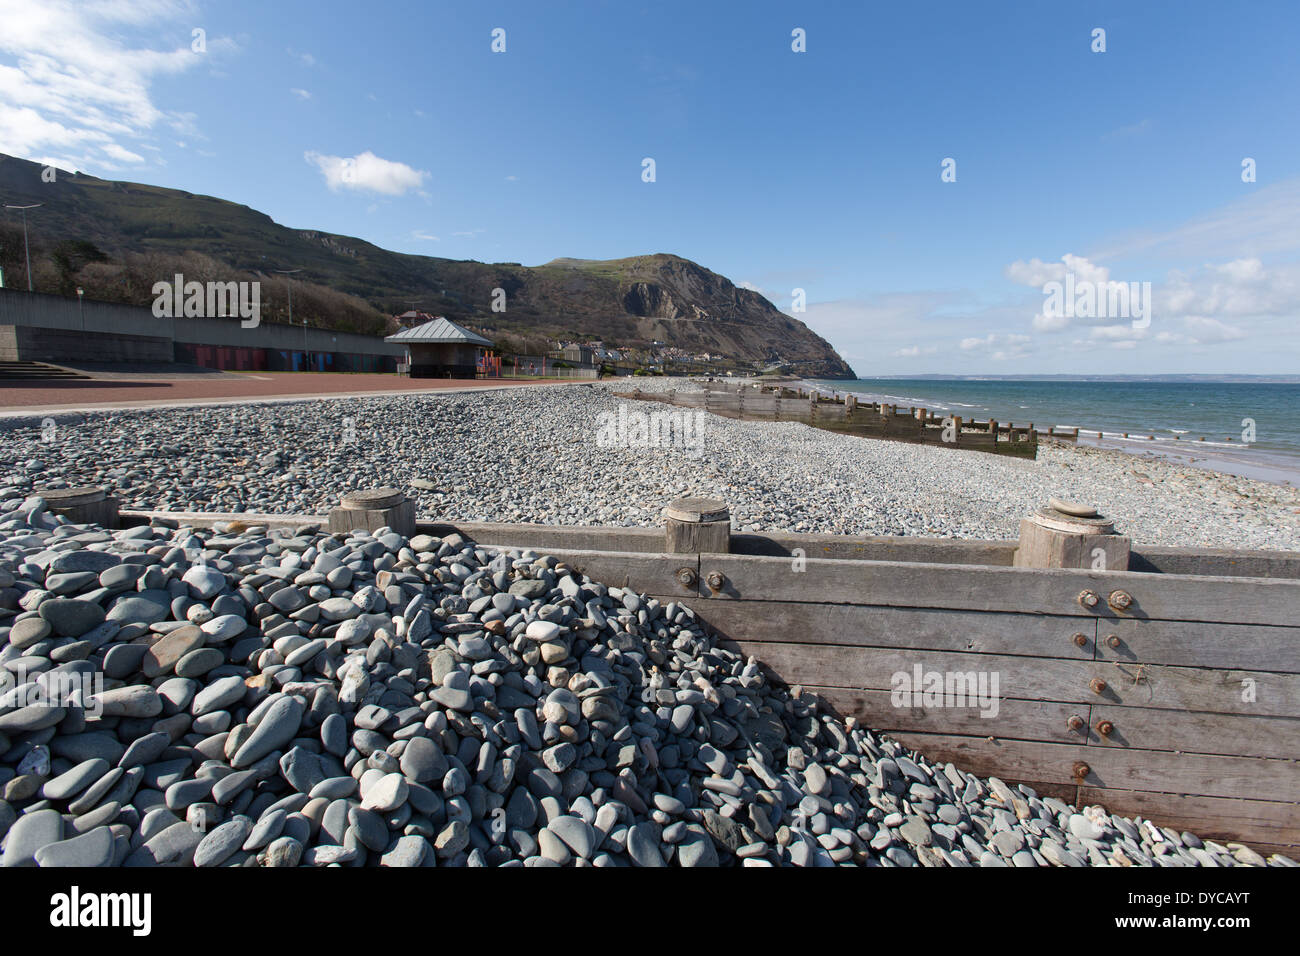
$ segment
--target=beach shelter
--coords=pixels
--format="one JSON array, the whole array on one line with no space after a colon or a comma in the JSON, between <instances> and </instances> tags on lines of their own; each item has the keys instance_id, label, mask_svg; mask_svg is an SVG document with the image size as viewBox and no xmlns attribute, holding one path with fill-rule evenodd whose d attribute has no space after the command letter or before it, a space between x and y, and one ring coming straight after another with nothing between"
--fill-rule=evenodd
<instances>
[{"instance_id":1,"label":"beach shelter","mask_svg":"<svg viewBox=\"0 0 1300 956\"><path fill-rule=\"evenodd\" d=\"M401 344L406 348L409 376L417 378L474 378L480 366L482 354L494 345L491 341L466 329L442 316L431 321L386 337L385 342Z\"/></svg>"}]
</instances>

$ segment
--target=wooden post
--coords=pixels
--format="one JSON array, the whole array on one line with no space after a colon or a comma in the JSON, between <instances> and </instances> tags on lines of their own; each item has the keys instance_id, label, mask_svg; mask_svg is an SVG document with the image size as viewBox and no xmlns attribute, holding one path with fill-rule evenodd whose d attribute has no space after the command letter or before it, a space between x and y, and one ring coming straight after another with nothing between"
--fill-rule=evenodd
<instances>
[{"instance_id":1,"label":"wooden post","mask_svg":"<svg viewBox=\"0 0 1300 956\"><path fill-rule=\"evenodd\" d=\"M74 524L97 524L106 529L115 529L120 527L118 511L119 503L118 498L108 496L104 489L92 485L72 488L37 488L34 493L45 500L48 511L65 517Z\"/></svg>"},{"instance_id":2,"label":"wooden post","mask_svg":"<svg viewBox=\"0 0 1300 956\"><path fill-rule=\"evenodd\" d=\"M988 429L994 443L996 445L998 438L998 423L996 420L990 419L988 423Z\"/></svg>"},{"instance_id":3,"label":"wooden post","mask_svg":"<svg viewBox=\"0 0 1300 956\"><path fill-rule=\"evenodd\" d=\"M1021 521L1018 546L1013 559L1013 566L1036 568L1082 568L1107 571L1128 570L1131 545L1130 538L1115 533L1113 520L1103 517L1095 507L1052 498L1049 505Z\"/></svg>"},{"instance_id":4,"label":"wooden post","mask_svg":"<svg viewBox=\"0 0 1300 956\"><path fill-rule=\"evenodd\" d=\"M665 553L730 553L730 518L728 506L721 500L695 497L674 499L665 510Z\"/></svg>"},{"instance_id":5,"label":"wooden post","mask_svg":"<svg viewBox=\"0 0 1300 956\"><path fill-rule=\"evenodd\" d=\"M416 530L414 503L406 498L402 492L390 487L350 492L344 496L339 507L331 510L328 517L328 526L331 533L349 532L360 529L372 531L387 527L400 534L408 536L414 535Z\"/></svg>"}]
</instances>

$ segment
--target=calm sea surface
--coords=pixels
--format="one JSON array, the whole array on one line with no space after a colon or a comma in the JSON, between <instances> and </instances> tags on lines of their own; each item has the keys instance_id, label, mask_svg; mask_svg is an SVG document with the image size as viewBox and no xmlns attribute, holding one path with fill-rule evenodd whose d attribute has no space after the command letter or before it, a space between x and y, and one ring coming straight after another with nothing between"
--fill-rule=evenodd
<instances>
[{"instance_id":1,"label":"calm sea surface","mask_svg":"<svg viewBox=\"0 0 1300 956\"><path fill-rule=\"evenodd\" d=\"M1241 449L1245 418L1254 422L1255 440L1249 450L1262 459L1294 467L1300 464L1300 384L1116 382L864 379L853 381L821 381L812 383L831 391L854 392L863 400L922 407L975 419L1035 425L1040 431L1052 426L1077 426L1116 439L1127 431L1133 437L1154 435L1156 440L1183 443L1204 437L1203 448Z\"/></svg>"}]
</instances>

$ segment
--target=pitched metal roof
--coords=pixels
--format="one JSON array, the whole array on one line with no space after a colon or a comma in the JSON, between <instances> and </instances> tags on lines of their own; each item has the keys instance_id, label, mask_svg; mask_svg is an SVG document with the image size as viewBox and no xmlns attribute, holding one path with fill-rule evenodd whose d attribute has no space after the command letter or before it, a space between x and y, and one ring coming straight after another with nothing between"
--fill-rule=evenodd
<instances>
[{"instance_id":1,"label":"pitched metal roof","mask_svg":"<svg viewBox=\"0 0 1300 956\"><path fill-rule=\"evenodd\" d=\"M493 346L492 341L469 331L442 316L434 320L404 331L385 337L385 342L402 343L422 343L426 344L447 343L471 344L487 347Z\"/></svg>"}]
</instances>

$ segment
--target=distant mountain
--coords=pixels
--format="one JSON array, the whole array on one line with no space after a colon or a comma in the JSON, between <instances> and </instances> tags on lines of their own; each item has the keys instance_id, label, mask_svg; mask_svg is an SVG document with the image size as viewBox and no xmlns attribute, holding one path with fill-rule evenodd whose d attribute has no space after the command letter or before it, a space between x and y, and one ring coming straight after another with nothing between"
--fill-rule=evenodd
<instances>
[{"instance_id":1,"label":"distant mountain","mask_svg":"<svg viewBox=\"0 0 1300 956\"><path fill-rule=\"evenodd\" d=\"M89 297L148 304L150 282L171 277L161 273L183 259L196 271L229 271L264 278L263 297L274 319L282 279L273 270L295 268L294 318L329 327L381 332L387 316L416 307L495 333L532 339L600 339L612 346L649 349L656 341L694 354L708 352L739 364L783 362L798 374L823 378L853 378L853 372L829 343L762 297L693 262L667 253L612 260L555 259L541 266L456 260L395 253L353 237L282 226L257 210L209 196L58 171L55 182L42 182L41 165L0 154L0 199L9 204L43 203L27 220L33 243L33 271L39 290L72 295L79 284ZM15 248L16 213L9 212L0 235L0 263L11 286L24 276L21 248ZM505 290L506 312L492 312L494 289ZM196 278L237 279L243 276L224 273Z\"/></svg>"}]
</instances>

